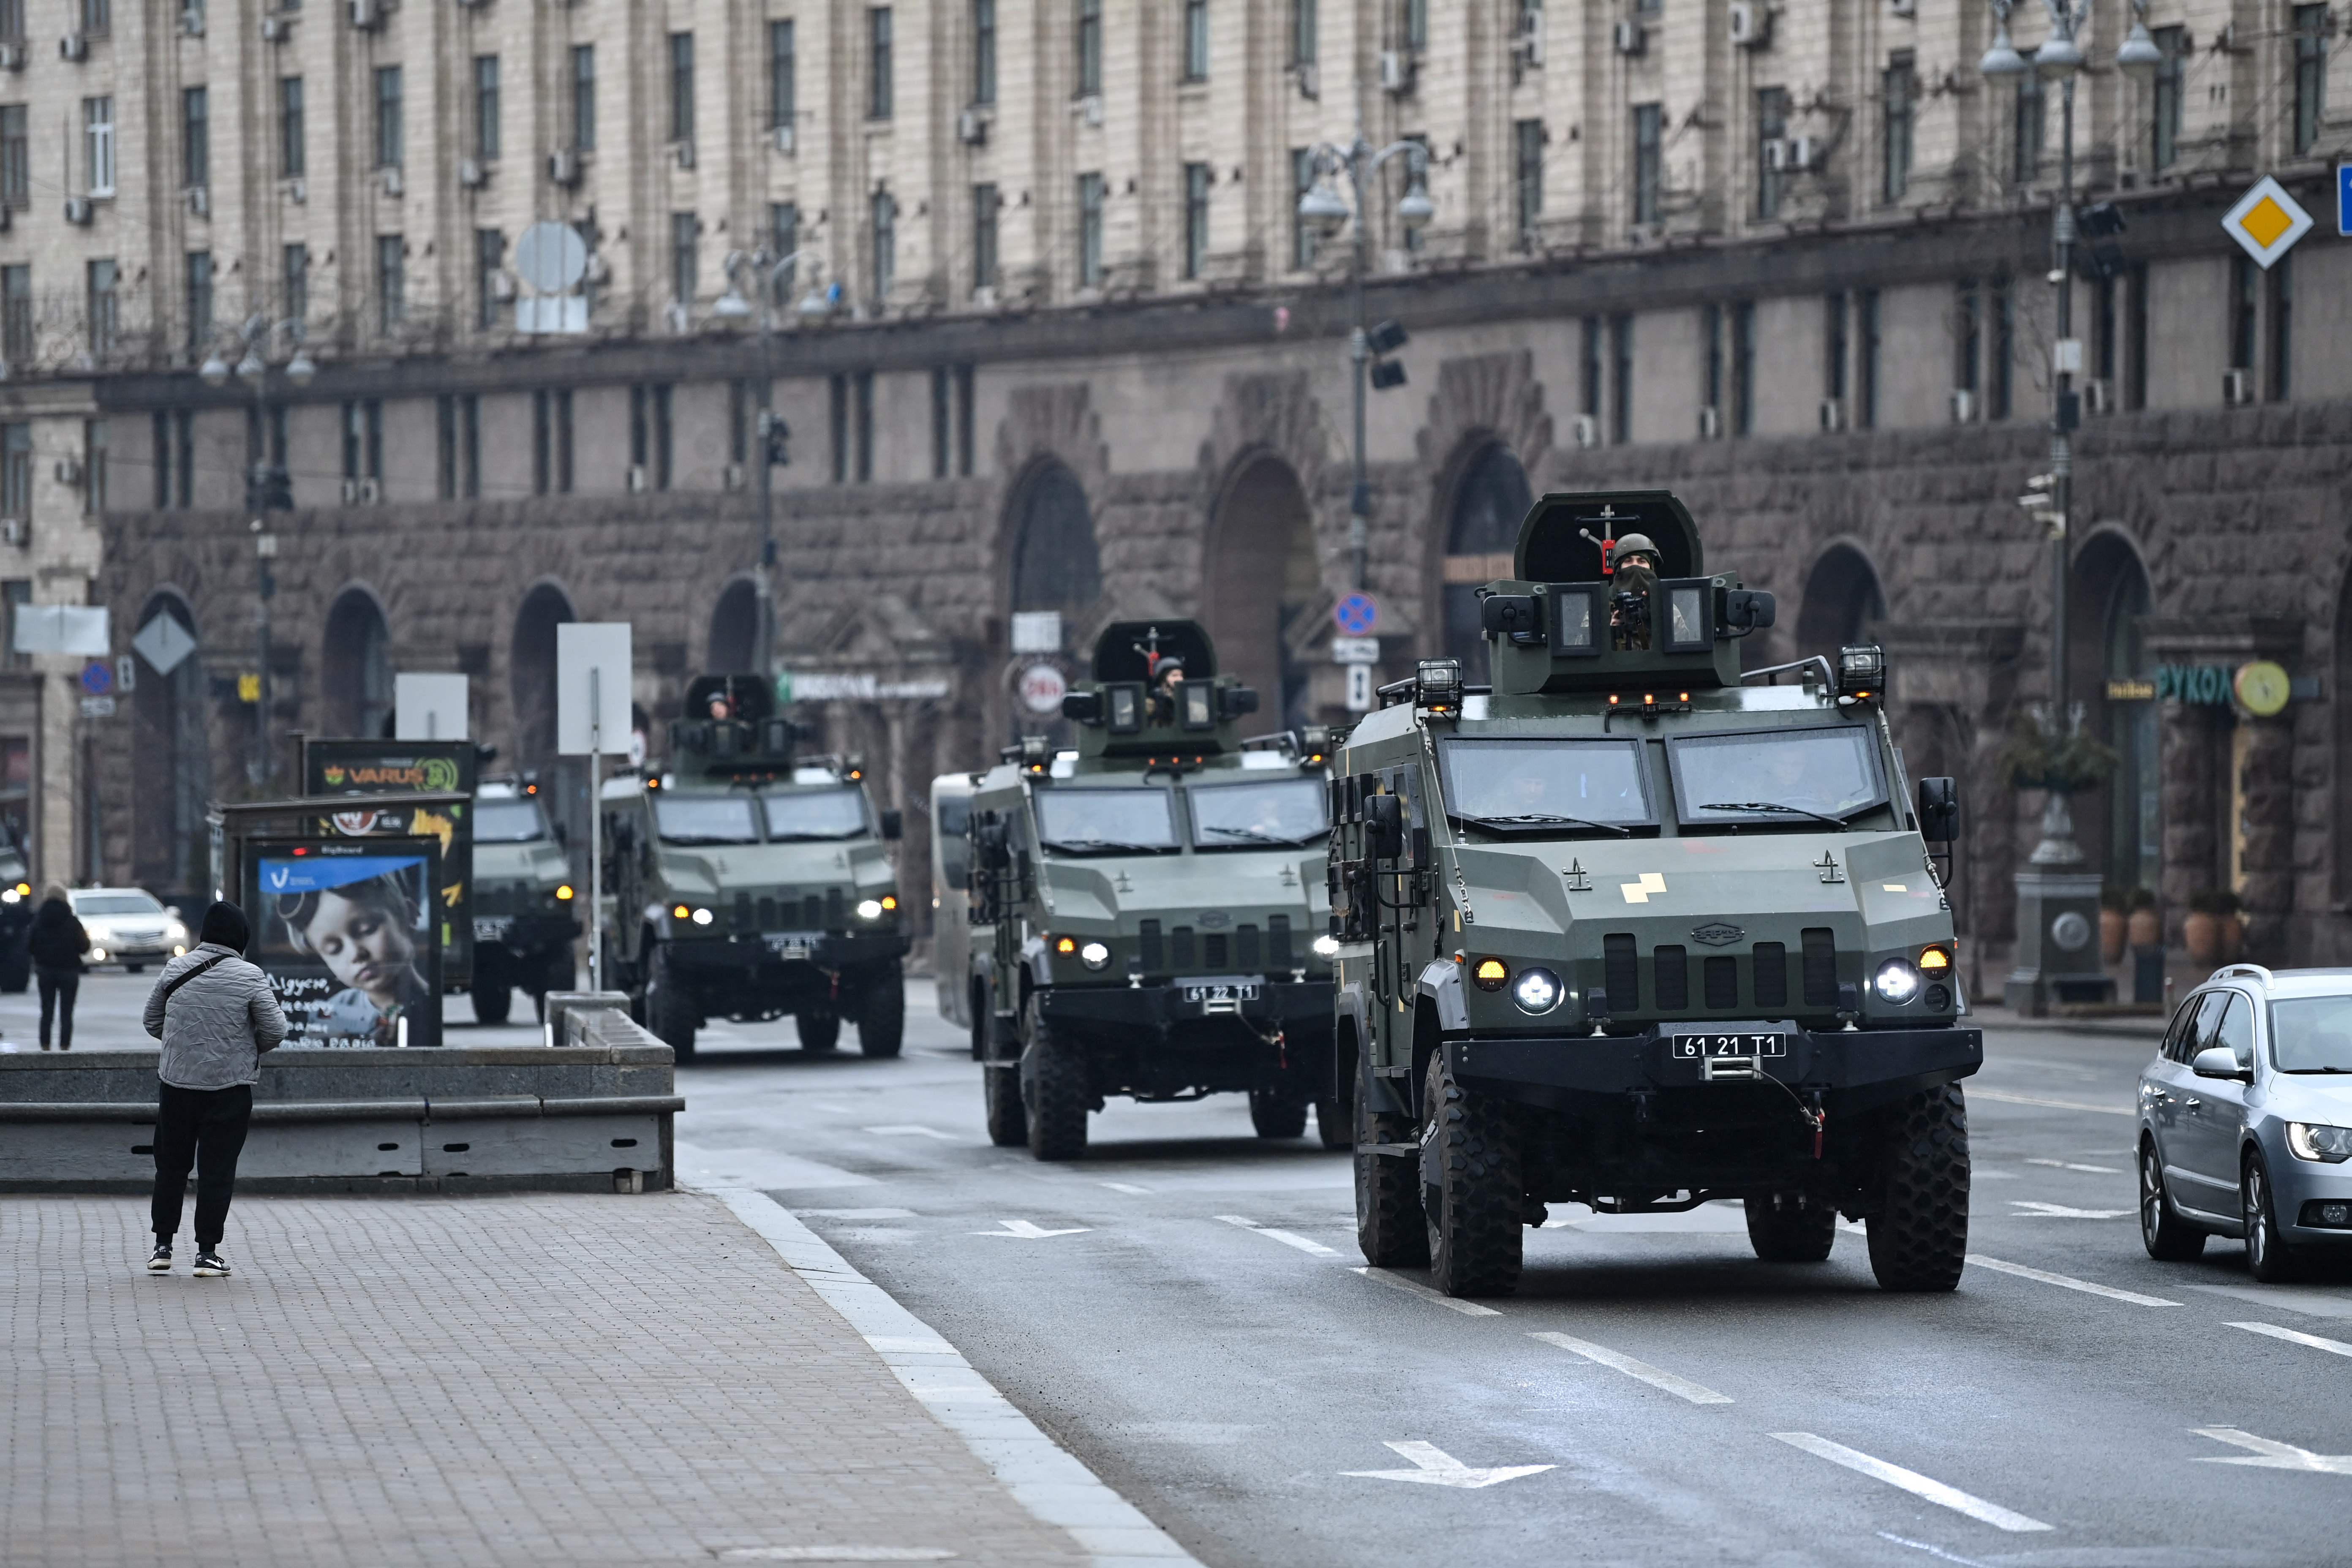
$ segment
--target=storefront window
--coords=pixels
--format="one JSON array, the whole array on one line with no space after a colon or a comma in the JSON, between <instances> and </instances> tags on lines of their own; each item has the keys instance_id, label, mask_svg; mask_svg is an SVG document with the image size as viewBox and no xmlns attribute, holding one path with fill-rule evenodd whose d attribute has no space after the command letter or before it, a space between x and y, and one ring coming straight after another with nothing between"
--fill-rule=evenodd
<instances>
[{"instance_id":1,"label":"storefront window","mask_svg":"<svg viewBox=\"0 0 2352 1568\"><path fill-rule=\"evenodd\" d=\"M2106 741L2119 759L2108 795L2107 879L2111 887L2157 889L2161 861L2157 704L2151 700L2108 700ZM2140 620L2148 609L2147 581L2134 561L2116 573L2104 612L2104 672L2112 690L2126 689L2115 684L2147 680Z\"/></svg>"}]
</instances>

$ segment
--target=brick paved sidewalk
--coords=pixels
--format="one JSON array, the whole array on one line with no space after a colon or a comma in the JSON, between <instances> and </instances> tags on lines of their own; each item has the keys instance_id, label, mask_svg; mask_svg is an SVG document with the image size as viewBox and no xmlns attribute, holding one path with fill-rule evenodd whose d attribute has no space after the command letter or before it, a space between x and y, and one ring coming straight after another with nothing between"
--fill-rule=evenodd
<instances>
[{"instance_id":1,"label":"brick paved sidewalk","mask_svg":"<svg viewBox=\"0 0 2352 1568\"><path fill-rule=\"evenodd\" d=\"M852 1547L829 1560L1047 1565L1087 1561L1072 1539L1027 1514L969 1448L923 1408L846 1322L718 1201L674 1194L370 1199L239 1197L225 1247L238 1273L229 1280L193 1279L185 1233L173 1275L144 1274L144 1204L109 1197L0 1197L0 1302L6 1310L5 1491L0 1489L0 1562L8 1564L598 1564L828 1560L811 1548Z\"/></svg>"}]
</instances>

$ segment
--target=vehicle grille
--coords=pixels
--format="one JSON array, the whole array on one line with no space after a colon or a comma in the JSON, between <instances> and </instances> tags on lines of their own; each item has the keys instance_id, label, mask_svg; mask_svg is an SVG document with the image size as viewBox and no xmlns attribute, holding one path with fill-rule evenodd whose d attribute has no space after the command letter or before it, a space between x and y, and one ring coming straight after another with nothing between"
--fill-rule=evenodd
<instances>
[{"instance_id":1,"label":"vehicle grille","mask_svg":"<svg viewBox=\"0 0 2352 1568\"><path fill-rule=\"evenodd\" d=\"M1163 964L1162 930L1160 922L1155 919L1148 919L1139 922L1139 960L1143 970L1156 973L1161 971Z\"/></svg>"},{"instance_id":2,"label":"vehicle grille","mask_svg":"<svg viewBox=\"0 0 2352 1568\"><path fill-rule=\"evenodd\" d=\"M1802 993L1804 1004L1809 1007L1834 1007L1839 1000L1834 932L1827 928L1807 928L1802 932Z\"/></svg>"},{"instance_id":3,"label":"vehicle grille","mask_svg":"<svg viewBox=\"0 0 2352 1568\"><path fill-rule=\"evenodd\" d=\"M842 929L845 924L845 915L844 895L840 888L827 889L824 897L824 928L828 930Z\"/></svg>"},{"instance_id":4,"label":"vehicle grille","mask_svg":"<svg viewBox=\"0 0 2352 1568\"><path fill-rule=\"evenodd\" d=\"M1657 1009L1668 1012L1683 1010L1688 1005L1687 968L1687 951L1679 945L1660 946L1654 951L1653 979ZM1613 1005L1616 993L1613 980L1609 988Z\"/></svg>"},{"instance_id":5,"label":"vehicle grille","mask_svg":"<svg viewBox=\"0 0 2352 1568\"><path fill-rule=\"evenodd\" d=\"M477 885L472 901L473 914L481 917L504 917L518 912L515 906L518 901L517 890L507 887L486 888Z\"/></svg>"},{"instance_id":6,"label":"vehicle grille","mask_svg":"<svg viewBox=\"0 0 2352 1568\"><path fill-rule=\"evenodd\" d=\"M758 925L762 931L781 929L778 900L772 895L761 897L756 903Z\"/></svg>"},{"instance_id":7,"label":"vehicle grille","mask_svg":"<svg viewBox=\"0 0 2352 1568\"><path fill-rule=\"evenodd\" d=\"M1211 970L1222 970L1229 965L1228 939L1223 933L1212 933L1203 938L1203 962Z\"/></svg>"},{"instance_id":8,"label":"vehicle grille","mask_svg":"<svg viewBox=\"0 0 2352 1568\"><path fill-rule=\"evenodd\" d=\"M1737 959L1729 955L1717 955L1706 958L1704 968L1705 1004L1708 1010L1717 1011L1737 1009L1738 1004L1738 982Z\"/></svg>"},{"instance_id":9,"label":"vehicle grille","mask_svg":"<svg viewBox=\"0 0 2352 1568\"><path fill-rule=\"evenodd\" d=\"M1171 933L1173 966L1180 971L1192 969L1197 963L1194 931L1191 927L1178 926Z\"/></svg>"},{"instance_id":10,"label":"vehicle grille","mask_svg":"<svg viewBox=\"0 0 2352 1568\"><path fill-rule=\"evenodd\" d=\"M806 929L820 929L824 928L825 912L824 900L820 895L809 894L803 901L803 917L800 923Z\"/></svg>"},{"instance_id":11,"label":"vehicle grille","mask_svg":"<svg viewBox=\"0 0 2352 1568\"><path fill-rule=\"evenodd\" d=\"M1293 960L1291 927L1288 916L1282 914L1275 914L1268 918L1267 926L1272 964L1276 968L1291 966Z\"/></svg>"},{"instance_id":12,"label":"vehicle grille","mask_svg":"<svg viewBox=\"0 0 2352 1568\"><path fill-rule=\"evenodd\" d=\"M1604 960L1604 984L1611 1014L1628 1015L1640 1011L1638 974L1639 969L1635 937L1630 933L1608 933L1603 938Z\"/></svg>"},{"instance_id":13,"label":"vehicle grille","mask_svg":"<svg viewBox=\"0 0 2352 1568\"><path fill-rule=\"evenodd\" d=\"M750 930L754 928L756 907L752 895L748 890L737 892L734 908L733 923L738 930Z\"/></svg>"},{"instance_id":14,"label":"vehicle grille","mask_svg":"<svg viewBox=\"0 0 2352 1568\"><path fill-rule=\"evenodd\" d=\"M1247 972L1258 969L1263 963L1261 931L1255 924L1244 924L1237 928L1235 933L1235 962L1240 970Z\"/></svg>"},{"instance_id":15,"label":"vehicle grille","mask_svg":"<svg viewBox=\"0 0 2352 1568\"><path fill-rule=\"evenodd\" d=\"M1753 996L1759 1008L1768 1013L1786 1007L1788 1000L1788 969L1785 945L1778 942L1759 942L1752 949Z\"/></svg>"}]
</instances>

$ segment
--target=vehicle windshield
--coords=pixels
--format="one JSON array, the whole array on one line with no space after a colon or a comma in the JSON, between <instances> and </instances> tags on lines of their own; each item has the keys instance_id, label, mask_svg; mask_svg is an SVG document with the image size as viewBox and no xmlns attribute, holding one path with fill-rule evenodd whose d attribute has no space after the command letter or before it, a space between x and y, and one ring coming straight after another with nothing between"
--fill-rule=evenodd
<instances>
[{"instance_id":1,"label":"vehicle windshield","mask_svg":"<svg viewBox=\"0 0 2352 1568\"><path fill-rule=\"evenodd\" d=\"M1328 790L1318 780L1295 777L1239 784L1192 788L1189 792L1196 846L1207 848L1243 848L1269 846L1297 847L1328 833Z\"/></svg>"},{"instance_id":2,"label":"vehicle windshield","mask_svg":"<svg viewBox=\"0 0 2352 1568\"><path fill-rule=\"evenodd\" d=\"M139 891L119 892L100 892L75 893L69 896L69 907L76 915L108 916L161 915L166 912L161 903L151 896Z\"/></svg>"},{"instance_id":3,"label":"vehicle windshield","mask_svg":"<svg viewBox=\"0 0 2352 1568\"><path fill-rule=\"evenodd\" d=\"M2275 1000L2271 1004L2273 1056L2277 1070L2286 1073L2352 1073L2352 994Z\"/></svg>"},{"instance_id":4,"label":"vehicle windshield","mask_svg":"<svg viewBox=\"0 0 2352 1568\"><path fill-rule=\"evenodd\" d=\"M1444 742L1441 752L1447 815L1481 827L1548 836L1599 828L1617 831L1654 822L1638 743L1631 739L1597 741L1453 739Z\"/></svg>"},{"instance_id":5,"label":"vehicle windshield","mask_svg":"<svg viewBox=\"0 0 2352 1568\"><path fill-rule=\"evenodd\" d=\"M675 796L665 792L654 802L654 814L661 839L675 844L747 844L758 842L758 833L750 798L740 795L717 796Z\"/></svg>"},{"instance_id":6,"label":"vehicle windshield","mask_svg":"<svg viewBox=\"0 0 2352 1568\"><path fill-rule=\"evenodd\" d=\"M550 835L537 802L527 799L500 799L477 802L473 837L477 843L524 843L546 838Z\"/></svg>"},{"instance_id":7,"label":"vehicle windshield","mask_svg":"<svg viewBox=\"0 0 2352 1568\"><path fill-rule=\"evenodd\" d=\"M1783 823L1802 826L1825 822L1839 826L1885 799L1871 731L1858 725L1673 739L1668 744L1679 814L1685 824Z\"/></svg>"},{"instance_id":8,"label":"vehicle windshield","mask_svg":"<svg viewBox=\"0 0 2352 1568\"><path fill-rule=\"evenodd\" d=\"M868 826L862 793L856 788L839 787L762 795L767 832L772 842L847 838L864 836Z\"/></svg>"},{"instance_id":9,"label":"vehicle windshield","mask_svg":"<svg viewBox=\"0 0 2352 1568\"><path fill-rule=\"evenodd\" d=\"M1160 787L1108 789L1039 789L1034 797L1040 844L1046 847L1080 854L1176 848L1171 793Z\"/></svg>"}]
</instances>

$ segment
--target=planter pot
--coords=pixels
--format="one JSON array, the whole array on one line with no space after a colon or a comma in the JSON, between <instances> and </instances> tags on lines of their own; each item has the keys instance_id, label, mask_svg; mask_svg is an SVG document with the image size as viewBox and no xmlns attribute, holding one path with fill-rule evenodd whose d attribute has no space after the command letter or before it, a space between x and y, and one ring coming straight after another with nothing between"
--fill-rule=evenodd
<instances>
[{"instance_id":1,"label":"planter pot","mask_svg":"<svg viewBox=\"0 0 2352 1568\"><path fill-rule=\"evenodd\" d=\"M2160 913L2153 907L2132 910L2127 917L2127 941L2130 946L2140 947L2158 945L2162 940Z\"/></svg>"},{"instance_id":2,"label":"planter pot","mask_svg":"<svg viewBox=\"0 0 2352 1568\"><path fill-rule=\"evenodd\" d=\"M2121 962L2126 940L2127 921L2125 911L2102 908L2099 923L2100 945L2103 961L2110 966Z\"/></svg>"},{"instance_id":3,"label":"planter pot","mask_svg":"<svg viewBox=\"0 0 2352 1568\"><path fill-rule=\"evenodd\" d=\"M2217 966L2221 961L2221 939L2218 916L2204 912L2192 912L2185 917L2183 927L2184 944L2192 962L2200 965Z\"/></svg>"},{"instance_id":4,"label":"planter pot","mask_svg":"<svg viewBox=\"0 0 2352 1568\"><path fill-rule=\"evenodd\" d=\"M2217 917L2220 963L2226 964L2237 962L2242 951L2243 936L2243 923L2241 917L2233 913Z\"/></svg>"}]
</instances>

